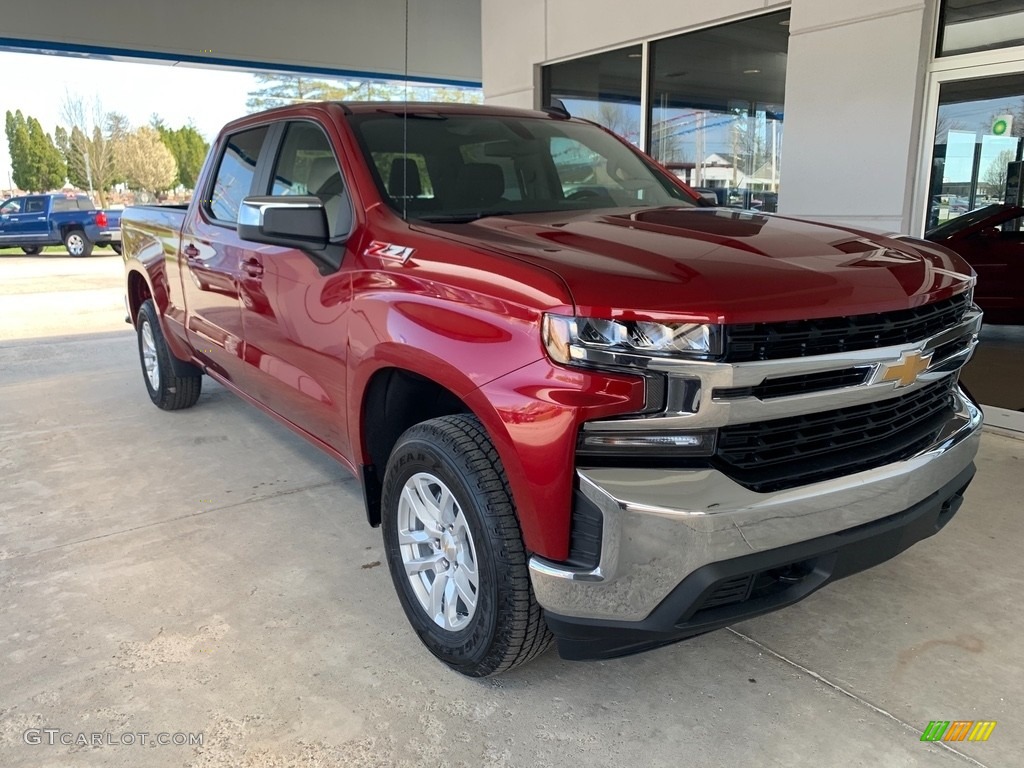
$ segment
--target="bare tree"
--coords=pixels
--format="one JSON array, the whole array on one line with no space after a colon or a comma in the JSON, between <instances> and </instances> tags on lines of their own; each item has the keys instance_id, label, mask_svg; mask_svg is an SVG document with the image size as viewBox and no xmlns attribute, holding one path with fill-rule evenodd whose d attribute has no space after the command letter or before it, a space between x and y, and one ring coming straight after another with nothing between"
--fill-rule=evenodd
<instances>
[{"instance_id":1,"label":"bare tree","mask_svg":"<svg viewBox=\"0 0 1024 768\"><path fill-rule=\"evenodd\" d=\"M67 161L69 179L85 181L91 193L96 192L101 208L106 205L105 194L117 179L114 144L103 131L107 121L107 116L98 97L89 105L80 95L74 96L66 92L62 107L62 119L70 130L66 134L61 148Z\"/></svg>"},{"instance_id":2,"label":"bare tree","mask_svg":"<svg viewBox=\"0 0 1024 768\"><path fill-rule=\"evenodd\" d=\"M1001 196L1005 189L1008 172L1007 165L1015 160L1015 153L1011 150L1007 149L1000 152L990 164L985 172L983 182L987 186L990 195Z\"/></svg>"}]
</instances>

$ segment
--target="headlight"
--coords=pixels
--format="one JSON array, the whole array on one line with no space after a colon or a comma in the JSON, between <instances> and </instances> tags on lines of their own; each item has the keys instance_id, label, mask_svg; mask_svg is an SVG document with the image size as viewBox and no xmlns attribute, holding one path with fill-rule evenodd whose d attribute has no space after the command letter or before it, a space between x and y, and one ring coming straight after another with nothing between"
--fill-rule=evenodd
<instances>
[{"instance_id":1,"label":"headlight","mask_svg":"<svg viewBox=\"0 0 1024 768\"><path fill-rule=\"evenodd\" d=\"M585 363L643 367L648 358L709 359L721 354L721 327L717 325L586 318L545 314L542 331L544 344L551 359L562 364Z\"/></svg>"}]
</instances>

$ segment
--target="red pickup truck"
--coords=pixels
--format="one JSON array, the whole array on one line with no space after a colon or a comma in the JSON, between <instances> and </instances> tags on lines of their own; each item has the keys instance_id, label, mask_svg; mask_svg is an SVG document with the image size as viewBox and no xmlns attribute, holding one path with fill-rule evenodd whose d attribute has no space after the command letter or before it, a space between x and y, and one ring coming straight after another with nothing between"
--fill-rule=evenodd
<instances>
[{"instance_id":1,"label":"red pickup truck","mask_svg":"<svg viewBox=\"0 0 1024 768\"><path fill-rule=\"evenodd\" d=\"M162 409L186 408L197 402L204 373L296 431L360 477L369 525L381 525L388 562L401 605L425 646L449 666L472 677L503 672L538 655L555 639L564 658L607 658L656 647L792 604L831 581L885 561L948 523L973 475L982 413L958 384L959 370L972 354L981 322L970 268L952 252L932 243L710 205L647 157L601 128L555 109L543 112L459 105L322 103L268 111L231 122L214 145L188 208L131 207L122 221L128 304L149 397Z\"/></svg>"}]
</instances>

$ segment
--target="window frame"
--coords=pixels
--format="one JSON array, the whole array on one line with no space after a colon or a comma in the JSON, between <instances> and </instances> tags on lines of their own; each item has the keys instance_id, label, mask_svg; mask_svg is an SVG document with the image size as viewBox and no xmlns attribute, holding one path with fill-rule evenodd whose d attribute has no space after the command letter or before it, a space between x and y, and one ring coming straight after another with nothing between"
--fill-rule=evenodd
<instances>
[{"instance_id":1,"label":"window frame","mask_svg":"<svg viewBox=\"0 0 1024 768\"><path fill-rule=\"evenodd\" d=\"M237 220L231 222L218 218L213 212L212 208L214 191L224 157L231 142L231 138L240 134L265 128L266 132L255 163L249 189L243 198L259 194L258 185L264 177L264 168L267 164L266 157L269 148L273 147L280 131L280 126L285 120L275 120L245 126L223 137L217 150L216 161L206 182L199 209L202 213L205 222L215 226L237 231Z\"/></svg>"},{"instance_id":2,"label":"window frame","mask_svg":"<svg viewBox=\"0 0 1024 768\"><path fill-rule=\"evenodd\" d=\"M344 190L344 200L349 210L350 232L356 222L356 211L353 199L352 189L341 158L325 125L316 119L303 116L278 120L273 126L273 133L268 133L261 151L261 158L257 166L258 171L254 180L258 186L256 191L249 194L272 196L275 173L286 141L288 129L293 123L309 123L315 126L323 136L335 160ZM347 239L347 235L340 233L331 238L331 242ZM276 195L281 198L294 197L289 195Z\"/></svg>"}]
</instances>

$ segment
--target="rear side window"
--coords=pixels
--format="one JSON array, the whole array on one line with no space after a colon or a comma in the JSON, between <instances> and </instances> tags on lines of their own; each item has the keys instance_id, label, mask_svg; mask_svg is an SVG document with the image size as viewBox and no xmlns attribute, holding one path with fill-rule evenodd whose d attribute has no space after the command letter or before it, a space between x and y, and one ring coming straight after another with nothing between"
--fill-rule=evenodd
<instances>
[{"instance_id":1,"label":"rear side window","mask_svg":"<svg viewBox=\"0 0 1024 768\"><path fill-rule=\"evenodd\" d=\"M77 210L77 204L75 198L70 198L54 197L52 208L53 212L65 212L75 210Z\"/></svg>"},{"instance_id":2,"label":"rear side window","mask_svg":"<svg viewBox=\"0 0 1024 768\"><path fill-rule=\"evenodd\" d=\"M27 199L24 211L26 213L44 213L46 209L46 200L42 197L32 197Z\"/></svg>"},{"instance_id":3,"label":"rear side window","mask_svg":"<svg viewBox=\"0 0 1024 768\"><path fill-rule=\"evenodd\" d=\"M257 161L268 131L269 126L260 126L231 135L221 157L206 209L215 220L232 225L236 223L242 200L251 193Z\"/></svg>"}]
</instances>

